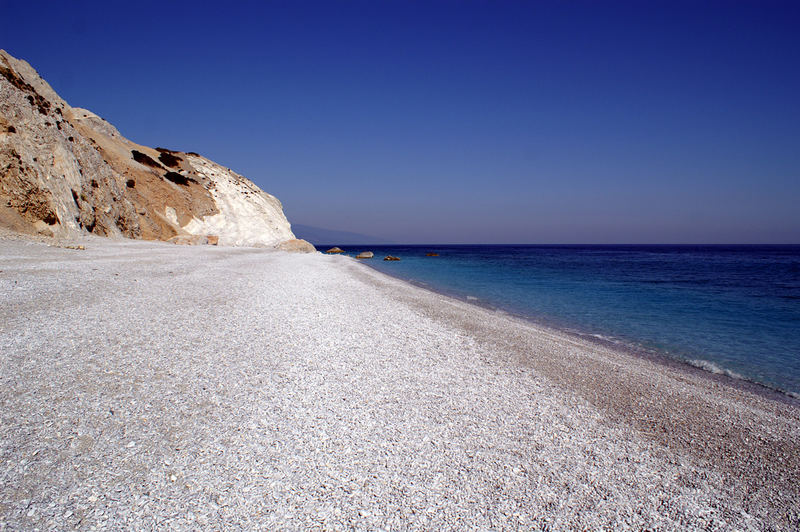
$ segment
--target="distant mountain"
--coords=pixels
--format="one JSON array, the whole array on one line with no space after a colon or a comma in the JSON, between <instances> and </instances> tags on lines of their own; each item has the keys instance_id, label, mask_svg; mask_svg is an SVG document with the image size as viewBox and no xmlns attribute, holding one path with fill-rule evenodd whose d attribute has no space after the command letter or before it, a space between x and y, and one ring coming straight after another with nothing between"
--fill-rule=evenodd
<instances>
[{"instance_id":1,"label":"distant mountain","mask_svg":"<svg viewBox=\"0 0 800 532\"><path fill-rule=\"evenodd\" d=\"M310 226L299 224L292 224L292 230L297 238L306 240L315 245L327 244L332 245L379 244L392 244L396 242L383 238L351 232L339 231Z\"/></svg>"}]
</instances>

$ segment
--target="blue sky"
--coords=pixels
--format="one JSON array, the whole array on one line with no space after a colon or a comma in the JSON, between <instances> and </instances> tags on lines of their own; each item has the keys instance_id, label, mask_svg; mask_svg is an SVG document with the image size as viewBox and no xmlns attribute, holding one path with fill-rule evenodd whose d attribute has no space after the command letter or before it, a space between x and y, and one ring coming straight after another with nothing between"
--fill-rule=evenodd
<instances>
[{"instance_id":1,"label":"blue sky","mask_svg":"<svg viewBox=\"0 0 800 532\"><path fill-rule=\"evenodd\" d=\"M31 63L70 104L92 109L137 143L198 152L241 173L279 198L291 222L382 236L402 243L800 243L800 4L795 2L335 2L117 3L4 1L0 5L5 21L0 47Z\"/></svg>"}]
</instances>

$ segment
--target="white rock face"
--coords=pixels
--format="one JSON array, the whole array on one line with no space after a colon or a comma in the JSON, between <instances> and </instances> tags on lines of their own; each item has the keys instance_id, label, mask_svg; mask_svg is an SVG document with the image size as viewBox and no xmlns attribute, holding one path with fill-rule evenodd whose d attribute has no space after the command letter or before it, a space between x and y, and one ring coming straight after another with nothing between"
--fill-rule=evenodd
<instances>
[{"instance_id":1,"label":"white rock face","mask_svg":"<svg viewBox=\"0 0 800 532\"><path fill-rule=\"evenodd\" d=\"M249 180L202 157L187 155L186 159L199 176L210 179L213 183L209 190L220 213L198 219L194 218L181 229L193 235L206 235L210 234L219 236L219 245L238 246L274 246L281 242L295 238L288 221L283 214L281 203L277 198L263 191Z\"/></svg>"}]
</instances>

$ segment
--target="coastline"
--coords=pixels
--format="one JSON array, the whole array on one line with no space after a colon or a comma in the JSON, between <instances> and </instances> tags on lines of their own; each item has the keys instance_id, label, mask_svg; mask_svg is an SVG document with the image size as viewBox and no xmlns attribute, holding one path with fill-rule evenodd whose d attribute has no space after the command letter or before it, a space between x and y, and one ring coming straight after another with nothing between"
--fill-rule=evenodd
<instances>
[{"instance_id":1,"label":"coastline","mask_svg":"<svg viewBox=\"0 0 800 532\"><path fill-rule=\"evenodd\" d=\"M2 430L4 486L0 511L7 526L25 528L70 513L71 526L172 524L181 527L240 524L420 527L502 526L720 528L797 527L800 502L800 409L702 375L675 368L409 284L344 257L304 256L255 249L181 248L166 244L92 241L80 252L0 240L0 287L10 304L3 312L2 404L10 415ZM76 415L85 416L68 438L52 433ZM212 504L215 486L225 485L228 505ZM203 522L194 502L215 510ZM135 511L142 498L150 500L149 513ZM130 483L117 476L126 467L134 474ZM89 473L81 478L74 464L82 464Z\"/></svg>"},{"instance_id":2,"label":"coastline","mask_svg":"<svg viewBox=\"0 0 800 532\"><path fill-rule=\"evenodd\" d=\"M791 394L748 379L710 370L695 364L623 342L599 338L594 335L567 330L498 308L477 300L464 299L454 294L439 292L426 283L417 283L372 267L368 263L350 260L370 272L393 280L416 290L422 299L462 308L455 312L477 314L468 321L461 317L462 326L489 336L486 324L496 321L514 325L533 335L542 335L585 349L587 354L600 352L617 360L605 364L618 370L628 370L641 376L637 369L627 368L627 364L640 365L645 375L664 377L674 382L687 383L717 397L704 397L708 404L693 403L690 410L697 417L693 420L680 404L683 400L670 393L671 407L660 408L657 400L647 396L649 389L640 387L636 391L624 377L601 371L595 372L623 385L622 391L616 386L605 386L603 390L616 392L599 396L593 388L599 380L584 372L581 379L574 379L574 375L558 374L562 368L558 365L553 372L545 371L550 378L600 408L615 421L632 425L642 434L669 448L687 451L701 462L712 463L731 478L744 479L749 491L755 493L762 489L761 481L773 475L766 471L762 459L783 461L786 457L800 452L800 440L796 431L800 428L800 400ZM747 408L780 414L787 413L795 426L791 452L780 444L764 455L758 446L766 439L739 435L730 440L715 438L721 435L730 436L737 428L731 417L718 415L715 403L729 398L745 403ZM516 342L511 351L520 354L514 361L538 370L543 368L533 357L525 356L526 348ZM773 480L776 486L799 485L800 469L789 471L789 475L777 474ZM658 412L638 415L636 406L644 405ZM748 456L742 463L741 457L730 461L739 452ZM800 468L799 458L792 461L792 467ZM800 493L794 493L794 499L800 501ZM439 318L442 312L434 311Z\"/></svg>"},{"instance_id":3,"label":"coastline","mask_svg":"<svg viewBox=\"0 0 800 532\"><path fill-rule=\"evenodd\" d=\"M531 315L481 298L450 290L395 272L372 261L360 262L373 270L425 290L494 312L500 313L544 329L597 344L601 346L622 351L632 356L645 358L659 364L702 375L771 399L800 407L800 394L782 388L776 385L754 379L711 361L662 350L657 347L646 346L630 338L620 337L589 330L582 330L579 325L558 320L548 315ZM431 246L412 246L427 250ZM620 246L619 247L648 247L646 246ZM738 245L734 247L749 247L745 245ZM775 248L791 247L779 245ZM652 245L653 249L663 246ZM601 248L606 246L595 246Z\"/></svg>"},{"instance_id":4,"label":"coastline","mask_svg":"<svg viewBox=\"0 0 800 532\"><path fill-rule=\"evenodd\" d=\"M455 294L438 291L426 283L418 283L377 269L364 262L355 262L380 275L388 277L422 292L427 292L431 298L443 298L439 301L447 301L483 313L482 319L476 318L473 327L482 321L494 319L507 320L522 328L530 327L536 333L554 337L570 343L578 344L589 350L599 350L607 354L621 355L632 361L639 361L675 373L679 380L683 376L707 381L716 388L720 386L743 394L752 395L792 408L800 414L800 400L788 392L739 376L733 376L723 369L719 371L711 370L682 359L671 357L654 349L646 349L621 340L604 338L597 335L564 328L529 316L519 315L482 301L463 298Z\"/></svg>"}]
</instances>

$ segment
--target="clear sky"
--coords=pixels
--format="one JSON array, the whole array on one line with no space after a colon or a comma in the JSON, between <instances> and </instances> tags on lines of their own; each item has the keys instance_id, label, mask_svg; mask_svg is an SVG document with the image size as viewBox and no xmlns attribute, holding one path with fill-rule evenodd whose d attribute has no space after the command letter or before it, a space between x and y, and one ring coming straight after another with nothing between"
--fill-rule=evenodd
<instances>
[{"instance_id":1,"label":"clear sky","mask_svg":"<svg viewBox=\"0 0 800 532\"><path fill-rule=\"evenodd\" d=\"M406 243L800 243L800 2L494 2L332 1L320 2L47 2L0 0L0 47L31 63L71 105L92 109L137 143L200 153L243 174L282 201L290 222L375 235Z\"/></svg>"}]
</instances>

